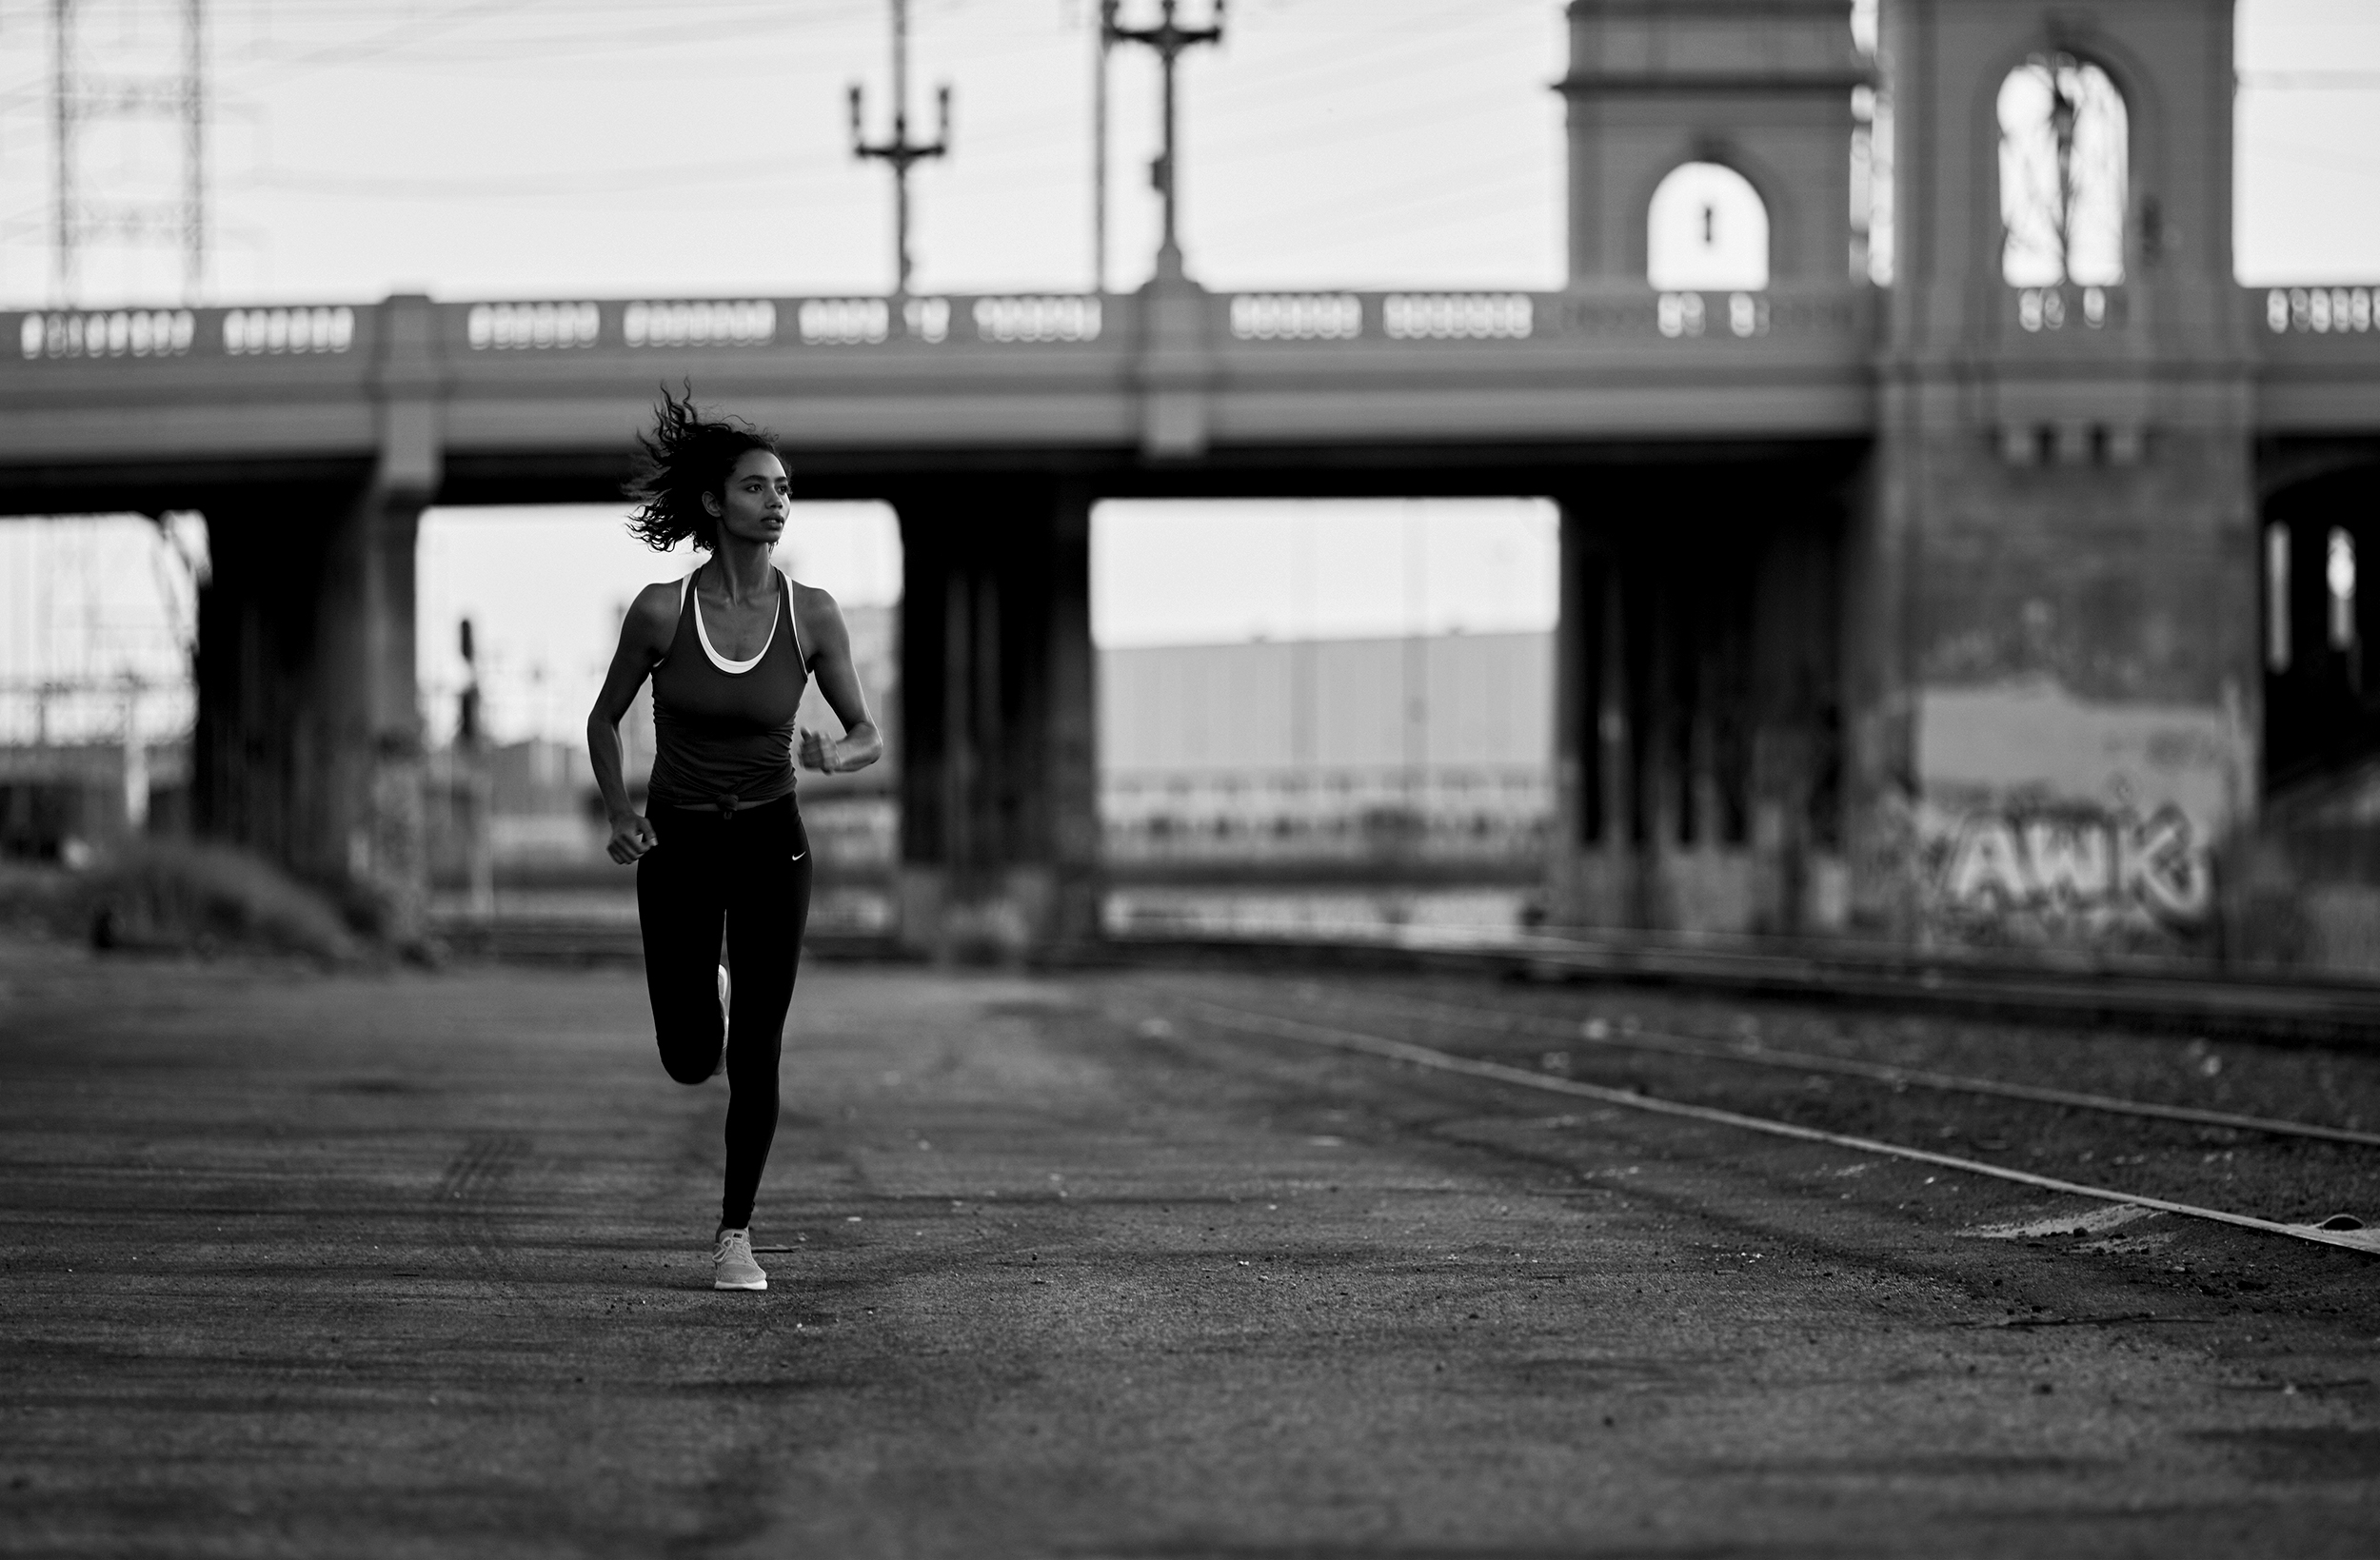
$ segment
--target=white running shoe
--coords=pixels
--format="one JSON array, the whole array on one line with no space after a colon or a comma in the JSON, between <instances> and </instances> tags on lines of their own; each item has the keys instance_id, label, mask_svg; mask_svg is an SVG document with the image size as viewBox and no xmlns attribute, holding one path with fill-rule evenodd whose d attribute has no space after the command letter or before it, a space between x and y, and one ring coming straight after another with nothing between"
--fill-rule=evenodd
<instances>
[{"instance_id":1,"label":"white running shoe","mask_svg":"<svg viewBox=\"0 0 2380 1560\"><path fill-rule=\"evenodd\" d=\"M723 1043L721 1052L710 1076L716 1077L724 1074L725 1063L725 1043L731 1009L731 977L727 967L723 963L717 967L717 992L722 1015L723 1032Z\"/></svg>"},{"instance_id":2,"label":"white running shoe","mask_svg":"<svg viewBox=\"0 0 2380 1560\"><path fill-rule=\"evenodd\" d=\"M728 1291L766 1291L767 1276L754 1259L747 1229L720 1231L714 1249L714 1289Z\"/></svg>"}]
</instances>

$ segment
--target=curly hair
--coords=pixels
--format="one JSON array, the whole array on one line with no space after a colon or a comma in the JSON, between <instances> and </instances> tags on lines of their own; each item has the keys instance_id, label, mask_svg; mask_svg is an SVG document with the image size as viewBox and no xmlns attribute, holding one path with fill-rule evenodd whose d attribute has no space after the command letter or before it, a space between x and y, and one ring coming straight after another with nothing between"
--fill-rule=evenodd
<instances>
[{"instance_id":1,"label":"curly hair","mask_svg":"<svg viewBox=\"0 0 2380 1560\"><path fill-rule=\"evenodd\" d=\"M737 417L704 418L693 400L690 382L684 383L683 396L674 395L664 385L652 433L639 435L638 471L623 491L639 504L627 523L630 532L657 551L666 551L688 538L698 549L710 550L716 546L719 521L703 504L704 494L722 492L740 457L756 448L783 458L773 435Z\"/></svg>"}]
</instances>

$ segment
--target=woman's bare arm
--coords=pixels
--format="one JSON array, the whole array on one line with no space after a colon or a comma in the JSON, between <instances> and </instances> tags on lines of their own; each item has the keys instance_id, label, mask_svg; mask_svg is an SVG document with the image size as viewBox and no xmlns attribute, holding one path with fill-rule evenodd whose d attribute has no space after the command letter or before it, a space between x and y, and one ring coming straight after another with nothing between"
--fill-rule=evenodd
<instances>
[{"instance_id":1,"label":"woman's bare arm","mask_svg":"<svg viewBox=\"0 0 2380 1560\"><path fill-rule=\"evenodd\" d=\"M826 773L849 772L868 766L882 756L884 741L870 714L851 653L847 629L833 596L824 591L804 586L803 621L811 642L810 669L826 702L845 729L843 737L835 740L805 728L799 733L801 764Z\"/></svg>"},{"instance_id":2,"label":"woman's bare arm","mask_svg":"<svg viewBox=\"0 0 2380 1560\"><path fill-rule=\"evenodd\" d=\"M641 590L624 621L620 641L587 721L589 760L611 828L606 851L617 863L630 864L652 848L657 840L648 821L631 807L625 785L623 755L618 727L641 687L665 653L676 626L676 588L668 583L657 583Z\"/></svg>"}]
</instances>

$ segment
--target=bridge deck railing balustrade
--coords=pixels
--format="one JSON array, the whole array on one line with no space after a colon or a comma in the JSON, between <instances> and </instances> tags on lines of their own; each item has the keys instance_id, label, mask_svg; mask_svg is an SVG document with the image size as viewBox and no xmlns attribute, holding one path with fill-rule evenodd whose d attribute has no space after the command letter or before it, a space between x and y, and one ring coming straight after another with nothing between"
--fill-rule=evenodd
<instances>
[{"instance_id":1,"label":"bridge deck railing balustrade","mask_svg":"<svg viewBox=\"0 0 2380 1560\"><path fill-rule=\"evenodd\" d=\"M1133 294L1021 293L897 298L843 295L779 298L491 301L435 305L438 341L451 356L720 348L928 347L1116 345L1132 334L1137 300ZM1638 285L1593 286L1550 292L1515 290L1265 291L1204 294L1211 338L1220 344L1755 340L1776 336L1860 341L1873 329L1874 307L1865 286L1841 285L1727 292L1659 291ZM39 310L0 316L0 332L16 342L13 366L66 362L158 362L197 359L368 358L379 342L380 305Z\"/></svg>"},{"instance_id":2,"label":"bridge deck railing balustrade","mask_svg":"<svg viewBox=\"0 0 2380 1560\"><path fill-rule=\"evenodd\" d=\"M2125 331L2130 324L2130 297L2123 286L2067 284L2054 286L2007 287L2004 293L2003 333L2011 326L2022 336L2065 340L2112 336Z\"/></svg>"},{"instance_id":3,"label":"bridge deck railing balustrade","mask_svg":"<svg viewBox=\"0 0 2380 1560\"><path fill-rule=\"evenodd\" d=\"M1869 378L1878 314L1874 288L1848 280L1728 292L1658 291L1640 282L1594 282L1557 291L1499 289L1056 292L889 296L562 298L441 302L401 295L377 304L0 312L0 468L101 461L129 442L154 460L360 459L376 448L400 403L450 451L499 456L621 442L620 407L683 377L833 444L1076 444L1140 438L1139 402L1154 384L1212 401L1206 425L1215 441L1359 444L1535 441L1695 432L1854 435L1871 425Z\"/></svg>"},{"instance_id":4,"label":"bridge deck railing balustrade","mask_svg":"<svg viewBox=\"0 0 2380 1560\"><path fill-rule=\"evenodd\" d=\"M726 347L935 346L1114 344L1131 329L1135 295L1049 292L898 298L858 295L734 299L534 300L438 304L441 343L463 353ZM1206 294L1217 343L1424 342L1758 339L1778 335L1865 339L1874 328L1873 290L1861 285L1807 284L1736 292L1658 291L1637 284L1597 284L1555 291L1465 289L1373 291L1301 289ZM16 345L0 365L113 362L129 365L210 358L245 358L261 362L371 356L384 306L313 304L194 308L167 306L35 310L0 314L0 337ZM2344 346L2380 351L2380 285L2303 285L2246 289L2265 358L2282 364L2339 361ZM2129 294L2122 286L2007 287L2001 323L2012 336L2049 338L2123 331L2130 323Z\"/></svg>"},{"instance_id":5,"label":"bridge deck railing balustrade","mask_svg":"<svg viewBox=\"0 0 2380 1560\"><path fill-rule=\"evenodd\" d=\"M2361 336L2368 338L2380 337L2380 286L2301 286L2260 289L2261 313L2267 334L2279 339Z\"/></svg>"},{"instance_id":6,"label":"bridge deck railing balustrade","mask_svg":"<svg viewBox=\"0 0 2380 1560\"><path fill-rule=\"evenodd\" d=\"M2380 428L2380 285L2293 286L2246 290L2261 365L2257 422L2262 432L2288 435L2370 435Z\"/></svg>"},{"instance_id":7,"label":"bridge deck railing balustrade","mask_svg":"<svg viewBox=\"0 0 2380 1560\"><path fill-rule=\"evenodd\" d=\"M1047 293L915 297L837 296L741 300L550 301L445 306L446 343L473 351L738 347L963 348L972 346L1119 346L1133 335L1136 295ZM1863 339L1874 317L1866 288L1850 285L1762 291L1668 292L1628 285L1542 292L1512 290L1262 291L1201 294L1208 336L1221 344L1409 343L1614 340L1746 339L1785 336Z\"/></svg>"},{"instance_id":8,"label":"bridge deck railing balustrade","mask_svg":"<svg viewBox=\"0 0 2380 1560\"><path fill-rule=\"evenodd\" d=\"M337 306L197 308L148 307L33 311L10 318L8 330L17 345L16 362L98 361L164 362L196 356L274 358L345 355L369 345L375 306Z\"/></svg>"}]
</instances>

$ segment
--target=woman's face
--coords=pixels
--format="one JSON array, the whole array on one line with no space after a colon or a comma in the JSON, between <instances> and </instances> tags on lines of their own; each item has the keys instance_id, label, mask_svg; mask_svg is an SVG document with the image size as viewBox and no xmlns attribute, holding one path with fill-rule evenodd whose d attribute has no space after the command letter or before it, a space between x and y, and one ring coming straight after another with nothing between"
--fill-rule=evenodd
<instances>
[{"instance_id":1,"label":"woman's face","mask_svg":"<svg viewBox=\"0 0 2380 1560\"><path fill-rule=\"evenodd\" d=\"M778 457L764 450L747 450L738 460L717 496L705 495L705 504L719 519L721 537L775 546L784 528L789 502L789 482L784 468Z\"/></svg>"}]
</instances>

